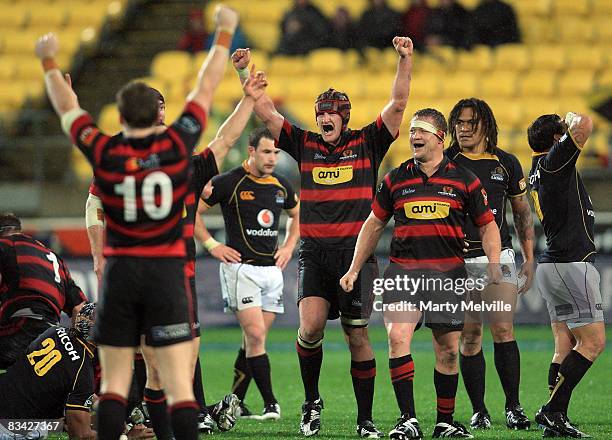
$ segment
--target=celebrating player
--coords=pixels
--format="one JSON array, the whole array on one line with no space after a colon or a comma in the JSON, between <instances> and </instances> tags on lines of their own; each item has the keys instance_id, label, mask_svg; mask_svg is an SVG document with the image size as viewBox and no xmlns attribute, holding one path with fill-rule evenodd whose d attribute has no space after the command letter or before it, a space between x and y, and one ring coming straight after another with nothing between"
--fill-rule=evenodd
<instances>
[{"instance_id":1,"label":"celebrating player","mask_svg":"<svg viewBox=\"0 0 612 440\"><path fill-rule=\"evenodd\" d=\"M576 169L576 162L592 130L593 124L589 116L569 112L563 121L558 115L542 115L533 122L528 129L528 142L534 153L529 179L535 209L546 235L547 247L544 253L540 255L536 276L536 285L548 308L555 345L555 350L549 372L550 400L536 413L535 421L545 427L545 436L581 438L587 436L570 423L567 414L572 392L605 347L605 330L599 273L593 264L595 260L594 227L595 219L593 205L580 176Z\"/></svg>"},{"instance_id":2,"label":"celebrating player","mask_svg":"<svg viewBox=\"0 0 612 440\"><path fill-rule=\"evenodd\" d=\"M489 258L488 274L491 282L496 283L500 277L499 268L494 263L499 263L500 235L487 201L487 194L477 177L467 169L449 160L443 153L447 125L444 117L439 111L428 108L416 112L410 124L410 142L415 156L388 173L379 186L371 213L360 232L351 266L340 282L344 290L350 292L358 282L359 271L373 252L387 222L393 217L395 222L391 246L390 265L385 274L385 281L393 280L396 276L435 281L440 280L458 285L466 278L463 255L464 237L463 227L467 216L471 216L479 231L485 253ZM389 437L402 440L423 438L416 415L413 392L414 363L411 354L411 338L424 311L423 304L458 304L458 298L454 289L444 290L432 282L433 288L420 287L416 292L401 291L399 286L383 294L384 304L393 305L410 301L414 307L405 311L394 312L393 308L383 309L389 344L389 366L392 382L401 416ZM442 313L425 315L425 324L432 329L432 340L436 358L434 373L434 382L437 398L437 420L432 437L473 438L463 425L453 421L458 375L457 355L463 315L463 311L442 309Z\"/></svg>"},{"instance_id":3,"label":"celebrating player","mask_svg":"<svg viewBox=\"0 0 612 440\"><path fill-rule=\"evenodd\" d=\"M167 393L173 433L177 440L197 438L197 406L192 389L193 365L183 359L192 359L194 335L187 280L185 276L185 249L181 219L189 175L189 157L204 128L214 92L220 81L232 34L238 23L237 13L221 5L216 13L217 39L200 71L195 89L189 94L184 112L175 123L167 128L157 126L159 107L157 98L148 86L139 82L129 83L118 92L117 99L123 127L121 136L112 138L99 131L89 114L79 107L77 98L57 67L54 59L58 48L57 38L52 34L41 37L36 46L36 52L43 65L47 90L54 108L62 120L62 127L92 164L96 181L100 189L107 226L105 249L106 265L103 278L101 300L95 336L99 345L102 379L99 413L99 436L103 439L116 439L121 434L131 378L134 349L140 345L140 335L144 333L146 344L154 347L162 382Z\"/></svg>"},{"instance_id":4,"label":"celebrating player","mask_svg":"<svg viewBox=\"0 0 612 440\"><path fill-rule=\"evenodd\" d=\"M0 336L0 369L5 369L16 361L17 356L23 353L30 343L51 326L57 325L62 311L73 318L87 298L71 277L68 267L55 253L38 241L22 232L20 219L11 213L0 214Z\"/></svg>"},{"instance_id":5,"label":"celebrating player","mask_svg":"<svg viewBox=\"0 0 612 440\"><path fill-rule=\"evenodd\" d=\"M297 161L301 174L300 250L299 271L299 306L300 324L296 344L305 395L300 426L301 433L306 436L318 434L321 424L320 417L323 404L318 387L323 354L322 346L326 320L340 317L351 354L351 373L357 405L357 432L360 437L377 438L383 435L372 422L372 409L376 365L367 330L372 301L371 290L356 288L350 295L343 292L338 285L339 279L348 269L358 233L369 212L377 180L378 168L392 142L396 139L409 96L412 66L413 43L408 37L394 37L393 45L399 56L396 74L391 93L391 99L374 122L359 130L348 129L351 105L348 95L331 88L317 97L314 110L319 133L311 132L292 124L277 112L271 99L265 95L255 106L255 111L273 135L279 148L287 152ZM235 52L231 57L241 77L245 79L250 55L247 48ZM375 258L370 255L362 275L364 287L378 272Z\"/></svg>"},{"instance_id":6,"label":"celebrating player","mask_svg":"<svg viewBox=\"0 0 612 440\"><path fill-rule=\"evenodd\" d=\"M520 365L519 350L513 332L513 317L518 294L527 291L531 285L534 271L534 234L531 210L526 195L526 183L520 163L515 156L497 147L498 128L492 110L485 101L475 98L460 100L451 111L449 118L451 137L450 147L444 151L449 158L471 170L479 179L487 193L489 205L499 228L502 242L501 262L503 275L499 284L491 285L485 290L470 292L470 302L479 303L484 299L488 302L499 300L511 306L511 312L495 311L488 314L488 320L493 338L495 364L506 398L505 406L507 427L513 429L529 429L530 423L519 403ZM479 312L467 312L466 321L461 335L460 369L473 409L471 427L475 429L487 429L491 427L491 419L484 402L485 386L485 360L482 349L482 322ZM476 278L485 276L487 259L477 228L469 218L465 225L466 239L469 245L466 257L466 268L469 276ZM512 243L505 217L506 202L509 198L511 204L515 226L523 255L522 271L517 276ZM527 281L518 290L518 279L525 276Z\"/></svg>"},{"instance_id":7,"label":"celebrating player","mask_svg":"<svg viewBox=\"0 0 612 440\"><path fill-rule=\"evenodd\" d=\"M202 212L217 203L221 204L228 240L227 246L219 243L204 229L200 239L214 256L221 261L220 276L224 302L226 310L235 313L243 331L246 369L255 382L264 400L263 420L281 418L280 406L272 391L270 363L265 346L266 337L277 313L284 313L282 271L290 260L299 236L299 209L297 196L288 180L274 171L280 150L275 147L271 133L265 128L258 128L249 135L249 158L241 166L216 177L208 184L210 195L200 204ZM284 243L278 248L278 232L282 209L289 215ZM239 399L243 402L247 387L235 384L241 388Z\"/></svg>"}]
</instances>

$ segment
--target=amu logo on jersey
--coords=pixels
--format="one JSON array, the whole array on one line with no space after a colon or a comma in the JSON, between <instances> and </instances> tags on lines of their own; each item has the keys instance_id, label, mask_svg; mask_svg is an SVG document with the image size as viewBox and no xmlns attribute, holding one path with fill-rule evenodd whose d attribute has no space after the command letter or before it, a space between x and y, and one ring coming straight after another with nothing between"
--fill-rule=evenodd
<instances>
[{"instance_id":1,"label":"amu logo on jersey","mask_svg":"<svg viewBox=\"0 0 612 440\"><path fill-rule=\"evenodd\" d=\"M414 202L408 202L404 204L404 211L407 218L421 220L440 219L448 217L450 212L450 203L435 201L416 201Z\"/></svg>"},{"instance_id":2,"label":"amu logo on jersey","mask_svg":"<svg viewBox=\"0 0 612 440\"><path fill-rule=\"evenodd\" d=\"M349 165L350 166L326 167L313 167L312 173L314 182L323 185L334 185L348 182L352 180L353 176L353 167Z\"/></svg>"}]
</instances>

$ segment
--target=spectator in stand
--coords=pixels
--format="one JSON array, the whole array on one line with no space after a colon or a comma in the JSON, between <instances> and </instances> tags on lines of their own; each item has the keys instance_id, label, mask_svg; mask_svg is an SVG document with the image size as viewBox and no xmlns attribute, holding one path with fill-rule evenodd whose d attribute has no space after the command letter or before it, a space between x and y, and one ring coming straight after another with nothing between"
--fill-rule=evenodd
<instances>
[{"instance_id":1,"label":"spectator in stand","mask_svg":"<svg viewBox=\"0 0 612 440\"><path fill-rule=\"evenodd\" d=\"M196 8L191 11L189 17L186 28L177 45L177 49L193 53L210 50L214 40L214 33L210 33L206 30L206 26L202 9ZM232 42L231 51L235 51L238 47L249 47L250 45L243 32L238 27L234 35Z\"/></svg>"},{"instance_id":2,"label":"spectator in stand","mask_svg":"<svg viewBox=\"0 0 612 440\"><path fill-rule=\"evenodd\" d=\"M471 14L464 8L454 0L440 0L439 7L433 9L429 17L426 32L426 46L445 45L449 45L456 48L467 49L471 47L473 39L472 20Z\"/></svg>"},{"instance_id":3,"label":"spectator in stand","mask_svg":"<svg viewBox=\"0 0 612 440\"><path fill-rule=\"evenodd\" d=\"M330 22L331 24L331 31L330 35L329 46L345 51L349 49L359 49L359 35L355 24L353 21L347 8L343 6L337 8L335 13Z\"/></svg>"},{"instance_id":4,"label":"spectator in stand","mask_svg":"<svg viewBox=\"0 0 612 440\"><path fill-rule=\"evenodd\" d=\"M401 34L400 30L400 14L388 6L385 0L369 0L370 6L362 14L358 27L362 33L363 45L381 49L385 49L389 47L389 41L392 41L395 35Z\"/></svg>"},{"instance_id":5,"label":"spectator in stand","mask_svg":"<svg viewBox=\"0 0 612 440\"><path fill-rule=\"evenodd\" d=\"M472 13L474 30L474 39L476 44L483 44L495 47L500 44L515 43L520 43L520 34L517 23L516 15L512 6L500 0L481 0Z\"/></svg>"},{"instance_id":6,"label":"spectator in stand","mask_svg":"<svg viewBox=\"0 0 612 440\"><path fill-rule=\"evenodd\" d=\"M416 49L419 50L423 50L425 46L427 21L431 12L431 8L427 4L426 0L411 0L409 8L401 17L402 35L410 35Z\"/></svg>"},{"instance_id":7,"label":"spectator in stand","mask_svg":"<svg viewBox=\"0 0 612 440\"><path fill-rule=\"evenodd\" d=\"M281 36L278 48L277 53L285 55L301 55L309 53L312 50L325 46L329 35L329 25L327 20L320 10L308 0L295 0L294 7L285 13L281 23Z\"/></svg>"}]
</instances>

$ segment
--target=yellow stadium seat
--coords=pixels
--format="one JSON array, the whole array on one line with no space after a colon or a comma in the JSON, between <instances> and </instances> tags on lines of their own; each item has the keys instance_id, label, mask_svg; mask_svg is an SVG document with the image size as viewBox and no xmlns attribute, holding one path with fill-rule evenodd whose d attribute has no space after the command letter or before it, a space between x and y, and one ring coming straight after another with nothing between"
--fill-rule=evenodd
<instances>
[{"instance_id":1,"label":"yellow stadium seat","mask_svg":"<svg viewBox=\"0 0 612 440\"><path fill-rule=\"evenodd\" d=\"M299 125L307 126L314 129L315 125L314 100L296 100L298 99L287 102L286 107L291 116L292 116L299 121Z\"/></svg>"},{"instance_id":2,"label":"yellow stadium seat","mask_svg":"<svg viewBox=\"0 0 612 440\"><path fill-rule=\"evenodd\" d=\"M486 97L511 97L515 95L517 90L517 73L510 71L495 71L487 75L484 75L480 80L480 94Z\"/></svg>"},{"instance_id":3,"label":"yellow stadium seat","mask_svg":"<svg viewBox=\"0 0 612 440\"><path fill-rule=\"evenodd\" d=\"M571 111L575 113L579 113L592 114L593 112L589 107L588 101L583 97L579 96L569 97L562 96L558 102L558 110L560 115L563 116L568 112Z\"/></svg>"},{"instance_id":4,"label":"yellow stadium seat","mask_svg":"<svg viewBox=\"0 0 612 440\"><path fill-rule=\"evenodd\" d=\"M589 69L595 71L597 71L603 67L606 63L604 49L601 45L580 45L572 46L566 46L566 61L569 68L574 69Z\"/></svg>"},{"instance_id":5,"label":"yellow stadium seat","mask_svg":"<svg viewBox=\"0 0 612 440\"><path fill-rule=\"evenodd\" d=\"M399 12L403 12L403 11L407 10L410 5L410 0L387 0L387 3L390 8L394 9Z\"/></svg>"},{"instance_id":6,"label":"yellow stadium seat","mask_svg":"<svg viewBox=\"0 0 612 440\"><path fill-rule=\"evenodd\" d=\"M75 54L81 45L82 41L83 28L67 27L57 33L58 37L60 41L60 48L59 46L60 53L71 57Z\"/></svg>"},{"instance_id":7,"label":"yellow stadium seat","mask_svg":"<svg viewBox=\"0 0 612 440\"><path fill-rule=\"evenodd\" d=\"M339 89L344 92L348 95L352 102L355 102L355 100L360 100L366 95L367 91L366 83L372 79L367 76L359 73L348 73L342 77L341 81L338 85Z\"/></svg>"},{"instance_id":8,"label":"yellow stadium seat","mask_svg":"<svg viewBox=\"0 0 612 440\"><path fill-rule=\"evenodd\" d=\"M269 53L273 52L277 49L280 36L280 27L275 25L262 26L261 24L255 22L249 23L244 22L242 25L242 29L254 46L259 49Z\"/></svg>"},{"instance_id":9,"label":"yellow stadium seat","mask_svg":"<svg viewBox=\"0 0 612 440\"><path fill-rule=\"evenodd\" d=\"M530 61L529 56L529 51L526 45L520 44L509 44L505 45L501 45L496 48L494 52L494 68L497 70L502 70L506 71L508 70L521 71L527 69Z\"/></svg>"},{"instance_id":10,"label":"yellow stadium seat","mask_svg":"<svg viewBox=\"0 0 612 440\"><path fill-rule=\"evenodd\" d=\"M184 79L191 75L193 70L193 58L189 53L181 51L166 51L160 53L155 56L151 64L151 75L164 80L171 80L176 81Z\"/></svg>"},{"instance_id":11,"label":"yellow stadium seat","mask_svg":"<svg viewBox=\"0 0 612 440\"><path fill-rule=\"evenodd\" d=\"M0 57L0 81L7 81L13 79L15 76L17 71L16 69L19 58L4 56ZM40 63L39 65L39 74L40 72Z\"/></svg>"},{"instance_id":12,"label":"yellow stadium seat","mask_svg":"<svg viewBox=\"0 0 612 440\"><path fill-rule=\"evenodd\" d=\"M308 56L308 70L315 72L319 72L327 74L336 74L345 71L353 66L347 66L347 62L343 55L342 51L338 49L327 48L325 49L318 49L311 52Z\"/></svg>"},{"instance_id":13,"label":"yellow stadium seat","mask_svg":"<svg viewBox=\"0 0 612 440\"><path fill-rule=\"evenodd\" d=\"M553 3L553 13L557 15L574 15L585 16L589 14L591 10L591 0L555 0Z\"/></svg>"},{"instance_id":14,"label":"yellow stadium seat","mask_svg":"<svg viewBox=\"0 0 612 440\"><path fill-rule=\"evenodd\" d=\"M26 31L20 31L18 32L12 32L6 39L4 43L4 48L3 52L11 54L15 54L19 55L24 54L34 54L35 43L40 35L38 32Z\"/></svg>"},{"instance_id":15,"label":"yellow stadium seat","mask_svg":"<svg viewBox=\"0 0 612 440\"><path fill-rule=\"evenodd\" d=\"M612 87L612 68L609 68L600 75L596 79L598 87L602 88L605 87Z\"/></svg>"},{"instance_id":16,"label":"yellow stadium seat","mask_svg":"<svg viewBox=\"0 0 612 440\"><path fill-rule=\"evenodd\" d=\"M257 70L266 71L268 67L269 61L268 55L266 51L255 49L251 49L251 64L255 64Z\"/></svg>"},{"instance_id":17,"label":"yellow stadium seat","mask_svg":"<svg viewBox=\"0 0 612 440\"><path fill-rule=\"evenodd\" d=\"M595 27L593 26L592 19L588 18L568 16L557 16L554 26L558 29L560 42L570 44L587 43L594 40L595 36Z\"/></svg>"},{"instance_id":18,"label":"yellow stadium seat","mask_svg":"<svg viewBox=\"0 0 612 440\"><path fill-rule=\"evenodd\" d=\"M385 66L383 64L383 52L378 49L370 47L366 47L363 51L366 63L368 69L374 72L384 70Z\"/></svg>"},{"instance_id":19,"label":"yellow stadium seat","mask_svg":"<svg viewBox=\"0 0 612 440\"><path fill-rule=\"evenodd\" d=\"M117 133L121 131L121 126L119 118L119 113L116 104L106 104L100 112L98 119L98 126L102 131L106 133L111 134Z\"/></svg>"},{"instance_id":20,"label":"yellow stadium seat","mask_svg":"<svg viewBox=\"0 0 612 440\"><path fill-rule=\"evenodd\" d=\"M223 79L219 85L215 92L214 98L229 102L236 101L240 100L243 95L243 92L237 79L233 78L234 79Z\"/></svg>"},{"instance_id":21,"label":"yellow stadium seat","mask_svg":"<svg viewBox=\"0 0 612 440\"><path fill-rule=\"evenodd\" d=\"M56 4L38 3L36 6L31 8L27 27L39 29L44 32L54 31L60 28L65 24L67 17L66 11Z\"/></svg>"},{"instance_id":22,"label":"yellow stadium seat","mask_svg":"<svg viewBox=\"0 0 612 440\"><path fill-rule=\"evenodd\" d=\"M526 97L538 97L536 96L546 97L554 95L557 89L557 82L556 73L549 71L532 71L521 77L519 83L519 95Z\"/></svg>"},{"instance_id":23,"label":"yellow stadium seat","mask_svg":"<svg viewBox=\"0 0 612 440\"><path fill-rule=\"evenodd\" d=\"M41 66L40 60L33 56L26 56L28 55L14 58L16 65L17 77L21 80L37 80L41 82L43 81L43 72Z\"/></svg>"},{"instance_id":24,"label":"yellow stadium seat","mask_svg":"<svg viewBox=\"0 0 612 440\"><path fill-rule=\"evenodd\" d=\"M559 90L562 91L563 96L575 96L580 95L584 96L592 91L594 86L594 72L590 70L566 70L559 78Z\"/></svg>"},{"instance_id":25,"label":"yellow stadium seat","mask_svg":"<svg viewBox=\"0 0 612 440\"><path fill-rule=\"evenodd\" d=\"M490 47L486 46L478 46L469 51L459 51L456 61L455 68L459 71L488 71L492 66L492 55Z\"/></svg>"},{"instance_id":26,"label":"yellow stadium seat","mask_svg":"<svg viewBox=\"0 0 612 440\"><path fill-rule=\"evenodd\" d=\"M519 24L524 41L530 45L536 45L556 42L557 37L557 32L555 27L550 24L549 20L543 19L539 17L527 16L520 17Z\"/></svg>"},{"instance_id":27,"label":"yellow stadium seat","mask_svg":"<svg viewBox=\"0 0 612 440\"><path fill-rule=\"evenodd\" d=\"M143 82L149 86L156 89L161 93L165 100L172 100L170 90L170 86L174 84L174 83L168 81L157 77L147 76L149 77L142 77L137 79Z\"/></svg>"},{"instance_id":28,"label":"yellow stadium seat","mask_svg":"<svg viewBox=\"0 0 612 440\"><path fill-rule=\"evenodd\" d=\"M498 133L497 146L502 149L506 151L511 151L514 139L514 135L513 131L504 129L504 130L500 129Z\"/></svg>"},{"instance_id":29,"label":"yellow stadium seat","mask_svg":"<svg viewBox=\"0 0 612 440\"><path fill-rule=\"evenodd\" d=\"M278 26L285 12L285 11L282 7L281 8L276 0L259 0L257 3L257 7L252 7L247 10L245 17L241 17L242 21L256 22L261 26Z\"/></svg>"},{"instance_id":30,"label":"yellow stadium seat","mask_svg":"<svg viewBox=\"0 0 612 440\"><path fill-rule=\"evenodd\" d=\"M27 97L27 90L21 87L20 83L12 82L8 83L0 83L0 107L4 108L8 108L12 110L16 110L21 107Z\"/></svg>"},{"instance_id":31,"label":"yellow stadium seat","mask_svg":"<svg viewBox=\"0 0 612 440\"><path fill-rule=\"evenodd\" d=\"M532 47L531 48L531 67L535 69L560 70L566 68L565 57L565 51L563 45L537 45Z\"/></svg>"},{"instance_id":32,"label":"yellow stadium seat","mask_svg":"<svg viewBox=\"0 0 612 440\"><path fill-rule=\"evenodd\" d=\"M478 81L477 74L473 73L463 72L450 75L444 77L441 83L441 95L443 98L456 100L477 95Z\"/></svg>"},{"instance_id":33,"label":"yellow stadium seat","mask_svg":"<svg viewBox=\"0 0 612 440\"><path fill-rule=\"evenodd\" d=\"M612 146L610 143L610 133L605 130L597 130L590 135L586 145L593 151L598 154L607 156L611 155L612 151Z\"/></svg>"},{"instance_id":34,"label":"yellow stadium seat","mask_svg":"<svg viewBox=\"0 0 612 440\"><path fill-rule=\"evenodd\" d=\"M415 58L414 63L413 71L416 73L420 73L438 75L443 75L453 67L445 61L426 54L424 54Z\"/></svg>"},{"instance_id":35,"label":"yellow stadium seat","mask_svg":"<svg viewBox=\"0 0 612 440\"><path fill-rule=\"evenodd\" d=\"M395 77L392 73L381 73L369 79L365 85L366 87L366 94L368 98L375 99L389 99L390 97L392 85Z\"/></svg>"},{"instance_id":36,"label":"yellow stadium seat","mask_svg":"<svg viewBox=\"0 0 612 440\"><path fill-rule=\"evenodd\" d=\"M0 8L0 28L4 31L11 29L21 28L29 17L30 9L27 5L19 4L18 4Z\"/></svg>"},{"instance_id":37,"label":"yellow stadium seat","mask_svg":"<svg viewBox=\"0 0 612 440\"><path fill-rule=\"evenodd\" d=\"M447 66L449 68L453 68L456 62L458 51L452 47L448 46L436 46L429 50L430 55L435 59L439 60L442 64Z\"/></svg>"},{"instance_id":38,"label":"yellow stadium seat","mask_svg":"<svg viewBox=\"0 0 612 440\"><path fill-rule=\"evenodd\" d=\"M500 129L508 130L512 129L519 128L522 120L522 107L518 100L501 99L497 98L498 99L488 99L487 102L492 110Z\"/></svg>"},{"instance_id":39,"label":"yellow stadium seat","mask_svg":"<svg viewBox=\"0 0 612 440\"><path fill-rule=\"evenodd\" d=\"M609 49L609 44L612 43L612 16L607 16L595 20L592 24L596 30L597 39L601 44L605 44L607 49Z\"/></svg>"},{"instance_id":40,"label":"yellow stadium seat","mask_svg":"<svg viewBox=\"0 0 612 440\"><path fill-rule=\"evenodd\" d=\"M410 88L410 99L419 99L436 98L440 97L441 89L441 85L440 83L444 81L444 78L437 75L427 75L425 72L413 75ZM389 84L388 89L388 93L390 97L392 84Z\"/></svg>"},{"instance_id":41,"label":"yellow stadium seat","mask_svg":"<svg viewBox=\"0 0 612 440\"><path fill-rule=\"evenodd\" d=\"M303 73L306 68L306 60L302 57L276 56L271 58L268 69L269 69L268 75L272 80L275 75L298 75Z\"/></svg>"},{"instance_id":42,"label":"yellow stadium seat","mask_svg":"<svg viewBox=\"0 0 612 440\"><path fill-rule=\"evenodd\" d=\"M545 17L549 15L551 11L552 4L552 0L517 0L512 2L515 10L520 17L530 16L534 16Z\"/></svg>"},{"instance_id":43,"label":"yellow stadium seat","mask_svg":"<svg viewBox=\"0 0 612 440\"><path fill-rule=\"evenodd\" d=\"M555 99L529 98L525 98L521 101L522 109L522 127L526 130L529 125L538 117L544 114L552 114L559 113L559 101Z\"/></svg>"},{"instance_id":44,"label":"yellow stadium seat","mask_svg":"<svg viewBox=\"0 0 612 440\"><path fill-rule=\"evenodd\" d=\"M105 21L108 14L108 2L104 0L100 1L88 2L75 2L65 3L65 8L68 14L67 25L74 26L79 26L83 28L90 26L98 29Z\"/></svg>"},{"instance_id":45,"label":"yellow stadium seat","mask_svg":"<svg viewBox=\"0 0 612 440\"><path fill-rule=\"evenodd\" d=\"M605 15L612 16L612 2L609 0L591 0L592 8L592 13L594 17Z\"/></svg>"},{"instance_id":46,"label":"yellow stadium seat","mask_svg":"<svg viewBox=\"0 0 612 440\"><path fill-rule=\"evenodd\" d=\"M359 129L373 122L376 115L373 115L373 111L367 106L361 105L361 103L357 103L351 110L351 114L349 124L350 127L354 129Z\"/></svg>"},{"instance_id":47,"label":"yellow stadium seat","mask_svg":"<svg viewBox=\"0 0 612 440\"><path fill-rule=\"evenodd\" d=\"M287 88L286 95L290 103L293 99L300 100L309 100L313 104L319 94L331 87L342 91L342 82L330 77L330 78L321 77L317 75L302 75L300 76L288 76L283 79Z\"/></svg>"}]
</instances>

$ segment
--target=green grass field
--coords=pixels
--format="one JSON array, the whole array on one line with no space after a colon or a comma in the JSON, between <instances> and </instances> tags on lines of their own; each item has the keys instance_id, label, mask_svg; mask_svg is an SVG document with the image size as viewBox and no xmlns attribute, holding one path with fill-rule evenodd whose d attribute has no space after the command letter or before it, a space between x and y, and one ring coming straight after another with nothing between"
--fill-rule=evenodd
<instances>
[{"instance_id":1,"label":"green grass field","mask_svg":"<svg viewBox=\"0 0 612 440\"><path fill-rule=\"evenodd\" d=\"M282 407L282 419L276 422L240 420L231 432L219 434L223 439L290 439L301 438L298 432L301 405L303 401L303 389L294 347L295 329L273 329L269 335L268 350L271 360L274 391ZM322 414L322 429L318 437L332 439L356 438L355 429L356 408L349 371L350 359L340 329L330 328L325 335L323 368L321 373L320 390L326 406ZM605 351L574 392L568 415L580 428L595 438L612 439L612 356ZM516 332L521 352L521 402L531 420L539 407L548 397L547 380L548 368L553 349L552 336L548 327L521 327ZM233 372L233 364L241 336L238 328L205 329L203 333L201 355L205 389L209 405L230 390ZM430 437L435 421L436 398L433 383L434 356L431 346L431 332L423 328L415 336L413 344L413 356L415 363L415 378L414 387L417 415L426 437ZM484 348L487 361L487 383L486 402L493 419L493 430L472 432L477 439L530 439L541 438L541 430L534 428L530 431L509 431L504 424L504 396L494 365L491 338L487 336ZM370 329L378 364L374 410L375 423L386 433L393 427L399 414L389 377L385 331L382 327ZM463 385L460 380L455 415L455 419L468 426L471 408ZM253 381L245 400L253 412L261 412L262 401Z\"/></svg>"}]
</instances>

